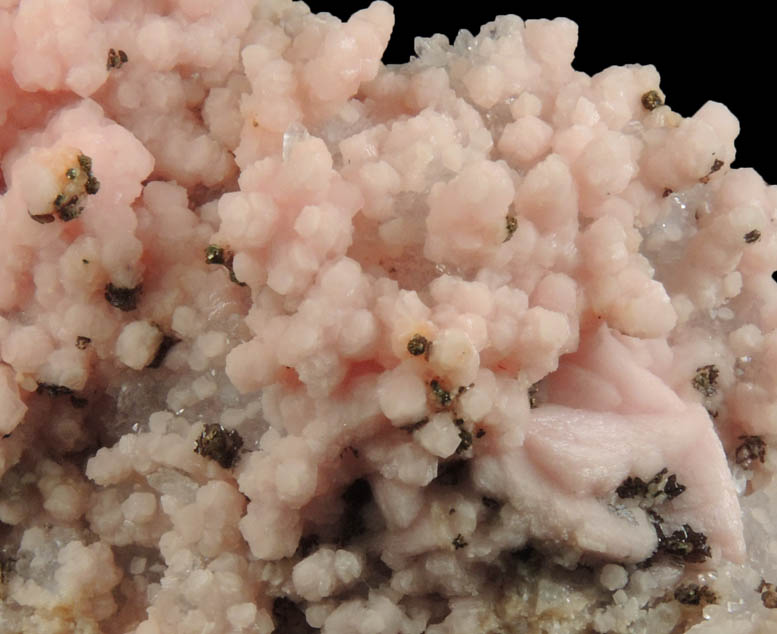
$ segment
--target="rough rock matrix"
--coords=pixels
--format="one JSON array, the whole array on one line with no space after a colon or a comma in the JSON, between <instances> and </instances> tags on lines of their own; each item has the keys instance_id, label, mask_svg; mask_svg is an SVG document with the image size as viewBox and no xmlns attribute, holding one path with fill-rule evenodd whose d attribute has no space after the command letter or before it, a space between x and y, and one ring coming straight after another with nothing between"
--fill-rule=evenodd
<instances>
[{"instance_id":1,"label":"rough rock matrix","mask_svg":"<svg viewBox=\"0 0 777 634\"><path fill-rule=\"evenodd\" d=\"M390 5L377 1L344 22L289 0L0 0L0 632L119 634L471 634L538 633L757 634L777 628L777 452L777 230L777 191L750 169L731 169L739 123L723 104L709 102L688 119L672 111L654 66L610 67L591 77L572 68L578 28L570 21L499 17L474 36L417 38L415 59L399 67L380 63L395 21Z\"/></svg>"}]
</instances>

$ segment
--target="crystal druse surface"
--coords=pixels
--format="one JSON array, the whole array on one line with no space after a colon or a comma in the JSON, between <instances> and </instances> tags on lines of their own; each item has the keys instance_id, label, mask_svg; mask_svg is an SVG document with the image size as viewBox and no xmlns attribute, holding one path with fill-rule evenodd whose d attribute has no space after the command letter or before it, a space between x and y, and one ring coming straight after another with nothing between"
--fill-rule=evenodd
<instances>
[{"instance_id":1,"label":"crystal druse surface","mask_svg":"<svg viewBox=\"0 0 777 634\"><path fill-rule=\"evenodd\" d=\"M688 118L673 110L653 65L612 66L590 76L572 65L579 31L574 22L501 16L474 33L416 39L414 58L400 66L380 62L395 23L391 5L376 1L344 21L290 0L0 1L0 633L211 634L314 632L338 634L769 632L777 619L776 485L777 345L777 190L749 168L732 168L739 122L724 105L710 100Z\"/></svg>"}]
</instances>

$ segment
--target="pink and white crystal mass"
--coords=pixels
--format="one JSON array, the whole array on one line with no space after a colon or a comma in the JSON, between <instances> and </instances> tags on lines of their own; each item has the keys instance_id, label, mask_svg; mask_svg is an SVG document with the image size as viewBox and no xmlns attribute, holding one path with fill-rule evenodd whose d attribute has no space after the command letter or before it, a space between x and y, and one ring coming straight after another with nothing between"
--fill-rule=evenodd
<instances>
[{"instance_id":1,"label":"pink and white crystal mass","mask_svg":"<svg viewBox=\"0 0 777 634\"><path fill-rule=\"evenodd\" d=\"M669 109L653 66L610 67L591 77L572 68L578 28L572 21L499 17L475 36L463 31L452 45L441 35L415 41L417 57L398 67L380 63L395 21L391 6L379 0L344 22L290 0L0 0L0 633L222 634L320 631L325 634L460 634L472 632L767 632L777 621L760 593L777 580L775 549L777 404L777 191L750 169L731 169L739 123L723 104L709 102L687 119ZM714 596L694 605L681 588L703 587ZM637 477L649 493L620 495Z\"/></svg>"}]
</instances>

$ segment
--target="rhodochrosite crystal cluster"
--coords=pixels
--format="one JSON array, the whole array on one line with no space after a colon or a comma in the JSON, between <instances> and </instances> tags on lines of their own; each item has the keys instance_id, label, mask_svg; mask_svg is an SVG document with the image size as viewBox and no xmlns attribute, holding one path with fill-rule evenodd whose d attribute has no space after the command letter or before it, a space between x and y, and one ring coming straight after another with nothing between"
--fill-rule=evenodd
<instances>
[{"instance_id":1,"label":"rhodochrosite crystal cluster","mask_svg":"<svg viewBox=\"0 0 777 634\"><path fill-rule=\"evenodd\" d=\"M653 66L610 67L591 77L572 68L578 28L572 21L499 17L474 36L463 30L452 45L441 35L416 40L416 57L400 67L380 63L395 20L390 5L376 1L344 22L290 0L0 0L0 632L139 634L407 634L768 632L777 621L775 441L777 420L777 212L777 192L750 169L731 169L739 123L724 105L709 102L687 119L670 109Z\"/></svg>"}]
</instances>

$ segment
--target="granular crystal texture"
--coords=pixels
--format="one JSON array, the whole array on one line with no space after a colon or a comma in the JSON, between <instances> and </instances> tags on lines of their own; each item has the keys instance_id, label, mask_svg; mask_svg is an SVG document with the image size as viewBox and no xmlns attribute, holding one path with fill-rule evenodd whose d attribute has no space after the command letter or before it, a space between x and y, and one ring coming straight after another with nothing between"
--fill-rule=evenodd
<instances>
[{"instance_id":1,"label":"granular crystal texture","mask_svg":"<svg viewBox=\"0 0 777 634\"><path fill-rule=\"evenodd\" d=\"M591 77L572 68L578 32L573 21L498 17L478 33L416 39L416 56L401 67L380 62L394 24L393 8L378 0L344 22L291 0L0 1L0 613L0 633L203 634L395 634L534 633L755 634L777 628L777 483L777 285L777 191L750 169L732 169L739 123L723 104L708 102L689 118L674 112L654 66L609 67Z\"/></svg>"}]
</instances>

